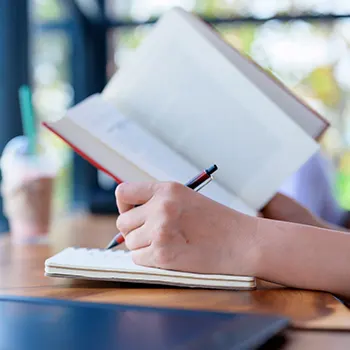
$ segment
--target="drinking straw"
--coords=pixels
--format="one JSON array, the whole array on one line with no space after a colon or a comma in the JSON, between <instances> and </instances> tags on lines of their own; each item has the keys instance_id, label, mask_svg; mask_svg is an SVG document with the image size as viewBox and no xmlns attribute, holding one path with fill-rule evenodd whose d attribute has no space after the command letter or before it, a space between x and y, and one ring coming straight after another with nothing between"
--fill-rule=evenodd
<instances>
[{"instance_id":1,"label":"drinking straw","mask_svg":"<svg viewBox=\"0 0 350 350\"><path fill-rule=\"evenodd\" d=\"M28 85L22 85L19 90L19 97L21 113L23 131L28 140L28 153L32 155L36 154L36 145L37 141L35 116L34 114L32 100L32 96L30 88Z\"/></svg>"}]
</instances>

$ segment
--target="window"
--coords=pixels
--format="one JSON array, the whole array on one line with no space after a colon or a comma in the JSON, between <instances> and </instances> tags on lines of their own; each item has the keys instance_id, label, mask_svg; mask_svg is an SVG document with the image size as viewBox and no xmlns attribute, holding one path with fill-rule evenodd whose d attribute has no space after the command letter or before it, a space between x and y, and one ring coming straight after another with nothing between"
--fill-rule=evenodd
<instances>
[{"instance_id":1,"label":"window","mask_svg":"<svg viewBox=\"0 0 350 350\"><path fill-rule=\"evenodd\" d=\"M71 82L71 68L70 64L71 46L71 35L69 22L71 15L67 1L53 0L30 0L30 21L31 25L30 48L30 60L33 94L33 102L38 122L45 120L59 118L73 103L73 90ZM66 144L47 130L40 128L40 140L55 152L61 164L61 168L55 183L54 206L54 215L58 216L66 210L71 197L72 179L71 175L72 159L72 152Z\"/></svg>"}]
</instances>

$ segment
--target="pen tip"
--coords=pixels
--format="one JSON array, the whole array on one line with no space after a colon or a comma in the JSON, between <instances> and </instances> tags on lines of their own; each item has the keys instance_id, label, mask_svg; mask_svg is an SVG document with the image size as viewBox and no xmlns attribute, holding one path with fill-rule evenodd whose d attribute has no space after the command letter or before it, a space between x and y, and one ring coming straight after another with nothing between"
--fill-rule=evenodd
<instances>
[{"instance_id":1,"label":"pen tip","mask_svg":"<svg viewBox=\"0 0 350 350\"><path fill-rule=\"evenodd\" d=\"M207 169L207 173L210 175L212 175L216 170L217 172L218 168L216 164L213 164L212 166Z\"/></svg>"},{"instance_id":2,"label":"pen tip","mask_svg":"<svg viewBox=\"0 0 350 350\"><path fill-rule=\"evenodd\" d=\"M108 250L114 248L117 244L115 240L113 239L107 246L105 249Z\"/></svg>"}]
</instances>

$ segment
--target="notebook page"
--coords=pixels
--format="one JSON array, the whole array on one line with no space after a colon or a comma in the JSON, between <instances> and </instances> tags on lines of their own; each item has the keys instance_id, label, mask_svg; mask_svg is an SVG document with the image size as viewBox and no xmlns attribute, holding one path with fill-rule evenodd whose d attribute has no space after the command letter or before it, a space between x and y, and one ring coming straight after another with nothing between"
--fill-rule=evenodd
<instances>
[{"instance_id":1,"label":"notebook page","mask_svg":"<svg viewBox=\"0 0 350 350\"><path fill-rule=\"evenodd\" d=\"M103 100L99 94L88 97L84 102L69 110L66 117L123 157L131 162L155 180L162 181L176 181L180 183L185 183L198 174L202 169L196 167L182 157L146 130L141 127L133 120L124 116L111 104ZM214 181L201 190L201 193L214 200L222 204L252 216L256 216L256 211L251 208L239 198L222 187ZM130 181L127 178L123 181ZM210 166L209 162L206 167Z\"/></svg>"},{"instance_id":2,"label":"notebook page","mask_svg":"<svg viewBox=\"0 0 350 350\"><path fill-rule=\"evenodd\" d=\"M131 273L140 273L152 275L158 275L180 277L189 277L194 278L198 277L211 280L216 279L220 280L249 281L253 281L254 277L224 275L204 274L199 274L166 270L141 266L133 263L130 252L119 250L113 251L109 250L105 250L78 248L71 247L66 249L54 256L48 259L45 263L46 266L55 267L64 267L77 269L107 271L117 271Z\"/></svg>"},{"instance_id":3,"label":"notebook page","mask_svg":"<svg viewBox=\"0 0 350 350\"><path fill-rule=\"evenodd\" d=\"M280 187L284 180L300 167L318 149L318 145L274 103L265 96L235 67L176 11L171 11L162 18L142 44L135 52L133 59L121 67L103 92L104 98L114 104L124 114L135 120L169 145L198 168L202 168L209 163L216 163L221 170L215 177L219 184L233 192L252 208L259 209L267 203Z\"/></svg>"}]
</instances>

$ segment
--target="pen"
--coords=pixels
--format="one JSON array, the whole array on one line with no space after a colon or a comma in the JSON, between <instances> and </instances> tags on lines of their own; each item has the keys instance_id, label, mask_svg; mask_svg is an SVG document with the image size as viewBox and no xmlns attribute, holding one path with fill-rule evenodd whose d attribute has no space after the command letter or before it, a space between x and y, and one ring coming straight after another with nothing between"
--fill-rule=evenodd
<instances>
[{"instance_id":1,"label":"pen","mask_svg":"<svg viewBox=\"0 0 350 350\"><path fill-rule=\"evenodd\" d=\"M219 169L218 168L215 164L210 167L204 170L199 174L185 184L185 186L186 186L193 190L198 191L208 184L212 179L212 174ZM105 249L111 249L115 247L124 242L124 238L121 233L118 233L112 240Z\"/></svg>"}]
</instances>

